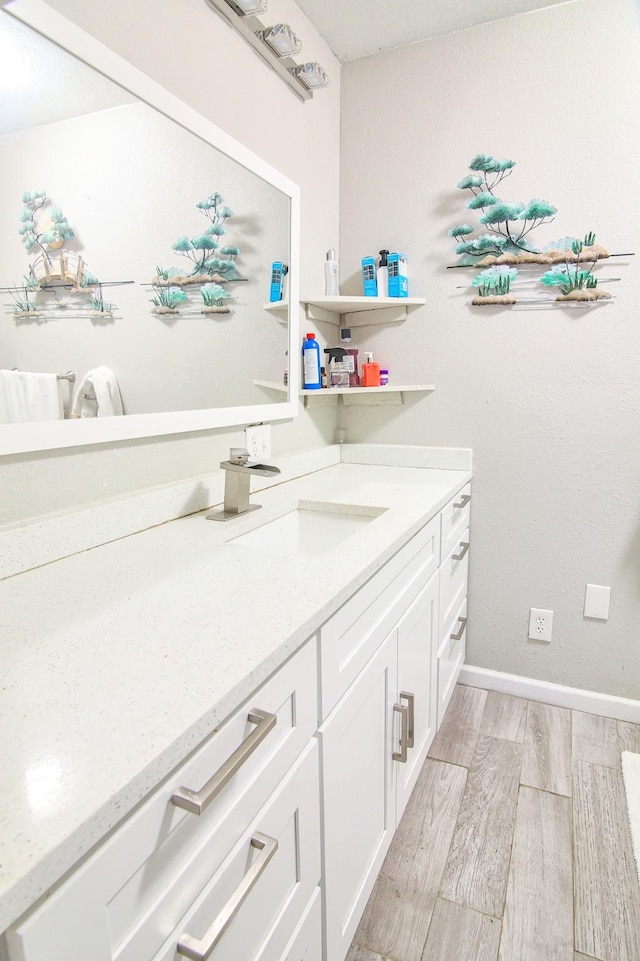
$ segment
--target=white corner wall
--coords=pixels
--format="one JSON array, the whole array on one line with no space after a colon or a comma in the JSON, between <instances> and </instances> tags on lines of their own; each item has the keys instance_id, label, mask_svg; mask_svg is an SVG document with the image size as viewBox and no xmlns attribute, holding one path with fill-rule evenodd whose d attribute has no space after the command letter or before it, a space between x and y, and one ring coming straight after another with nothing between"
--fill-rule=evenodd
<instances>
[{"instance_id":1,"label":"white corner wall","mask_svg":"<svg viewBox=\"0 0 640 961\"><path fill-rule=\"evenodd\" d=\"M330 87L303 103L204 0L113 0L107 5L76 0L47 0L51 6L128 60L273 165L301 187L301 289L322 289L325 250L338 244L340 66L294 0L269 0L269 22L288 21L303 41L305 59L320 61L331 77ZM3 492L0 525L16 522L214 470L229 448L242 442L242 435L237 430L208 432L0 458L0 479ZM274 425L272 433L273 457L293 450L333 443L336 413L332 407L307 413L301 405L297 419Z\"/></svg>"},{"instance_id":2,"label":"white corner wall","mask_svg":"<svg viewBox=\"0 0 640 961\"><path fill-rule=\"evenodd\" d=\"M468 662L478 666L624 697L640 698L640 232L640 38L634 0L582 0L486 25L345 65L342 76L341 272L344 292L358 292L360 256L386 248L403 250L409 257L411 295L427 297L427 305L393 330L364 329L362 335L397 381L434 381L437 391L399 408L348 408L341 416L349 440L472 446L475 466ZM455 187L478 151L516 160L517 166L501 192L506 199L546 198L560 208L554 224L537 232L542 241L592 230L611 251L638 251L629 261L613 261L603 271L622 280L611 286L616 303L590 311L470 309L467 292L456 289L464 272L444 269L456 260L447 229L468 219L464 194ZM582 618L586 582L612 586L611 614L607 623ZM530 606L554 610L553 642L549 645L526 640Z\"/></svg>"}]
</instances>

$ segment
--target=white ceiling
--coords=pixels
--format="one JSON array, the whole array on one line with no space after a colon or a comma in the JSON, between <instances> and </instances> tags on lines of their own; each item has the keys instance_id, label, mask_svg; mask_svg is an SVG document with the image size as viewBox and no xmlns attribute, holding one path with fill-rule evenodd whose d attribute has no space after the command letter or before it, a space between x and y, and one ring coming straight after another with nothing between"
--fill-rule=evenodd
<instances>
[{"instance_id":1,"label":"white ceiling","mask_svg":"<svg viewBox=\"0 0 640 961\"><path fill-rule=\"evenodd\" d=\"M296 0L298 5L308 17L340 61L349 61L432 37L454 32L483 23L501 19L577 0Z\"/></svg>"}]
</instances>

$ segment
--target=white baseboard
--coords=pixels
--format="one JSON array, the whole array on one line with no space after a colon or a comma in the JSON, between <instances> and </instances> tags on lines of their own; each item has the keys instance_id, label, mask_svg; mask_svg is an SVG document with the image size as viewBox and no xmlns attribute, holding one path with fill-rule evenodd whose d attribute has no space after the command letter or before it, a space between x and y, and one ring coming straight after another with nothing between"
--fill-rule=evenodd
<instances>
[{"instance_id":1,"label":"white baseboard","mask_svg":"<svg viewBox=\"0 0 640 961\"><path fill-rule=\"evenodd\" d=\"M479 688L513 695L553 705L634 723L640 723L640 701L584 690L468 665L463 665L459 678L459 683Z\"/></svg>"}]
</instances>

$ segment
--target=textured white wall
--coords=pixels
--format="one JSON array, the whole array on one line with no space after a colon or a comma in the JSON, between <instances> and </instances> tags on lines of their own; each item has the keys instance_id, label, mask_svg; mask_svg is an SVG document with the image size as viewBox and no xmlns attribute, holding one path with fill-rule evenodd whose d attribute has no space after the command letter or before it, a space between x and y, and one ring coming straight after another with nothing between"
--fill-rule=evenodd
<instances>
[{"instance_id":1,"label":"textured white wall","mask_svg":"<svg viewBox=\"0 0 640 961\"><path fill-rule=\"evenodd\" d=\"M640 326L637 315L640 290L640 42L634 0L584 1L486 25L343 66L342 82L341 272L358 290L359 257L386 247L408 253L411 294L427 296L428 304L398 328L358 331L397 381L433 380L437 392L396 409L350 408L342 416L349 440L471 446L475 463L468 661L472 664L622 696L640 697ZM502 192L505 199L547 198L559 208L555 223L537 234L544 241L592 229L612 251L638 250L638 257L603 268L623 281L610 287L618 297L615 304L589 311L472 311L456 286L465 272L444 270L456 260L447 229L466 220L463 193L455 189L472 157L481 151L518 161ZM583 619L584 583L612 585L611 617L607 623ZM554 609L554 637L551 646L526 641L529 607Z\"/></svg>"},{"instance_id":2,"label":"textured white wall","mask_svg":"<svg viewBox=\"0 0 640 961\"><path fill-rule=\"evenodd\" d=\"M104 5L77 0L47 0L50 5L152 77L300 185L302 230L300 289L322 289L325 250L338 244L340 66L293 0L269 0L269 18L289 22L303 41L305 58L322 62L332 82L310 102L300 102L274 72L270 71L249 47L203 0L153 0L112 0L106 12ZM198 474L214 469L231 446L240 443L243 436L236 430L207 432L39 454L0 457L1 525ZM273 455L334 441L335 413L333 407L307 413L301 406L298 419L272 427Z\"/></svg>"}]
</instances>

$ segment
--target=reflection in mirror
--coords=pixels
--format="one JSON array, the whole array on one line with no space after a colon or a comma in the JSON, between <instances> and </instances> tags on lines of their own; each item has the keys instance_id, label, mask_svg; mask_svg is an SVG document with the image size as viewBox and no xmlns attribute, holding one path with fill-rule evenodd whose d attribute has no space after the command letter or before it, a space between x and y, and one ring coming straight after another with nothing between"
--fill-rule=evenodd
<instances>
[{"instance_id":1,"label":"reflection in mirror","mask_svg":"<svg viewBox=\"0 0 640 961\"><path fill-rule=\"evenodd\" d=\"M246 421L291 415L283 382L289 341L288 310L267 311L273 261L291 262L293 185L272 183L271 169L239 147L243 163L230 156L227 137L224 152L171 117L149 105L12 16L0 10L0 52L13 84L11 107L0 119L0 178L4 216L0 230L0 302L3 312L0 339L0 424L37 421L59 416L40 401L41 379L35 376L27 386L38 401L30 406L22 393L26 376L51 374L76 374L56 381L69 439L79 419L102 421L100 434L92 438L87 422L81 427L82 439L13 448L25 450L110 439L117 419L140 425L119 430L121 436L140 436L209 426L203 416L172 421L142 415L216 410L211 427Z\"/></svg>"}]
</instances>

